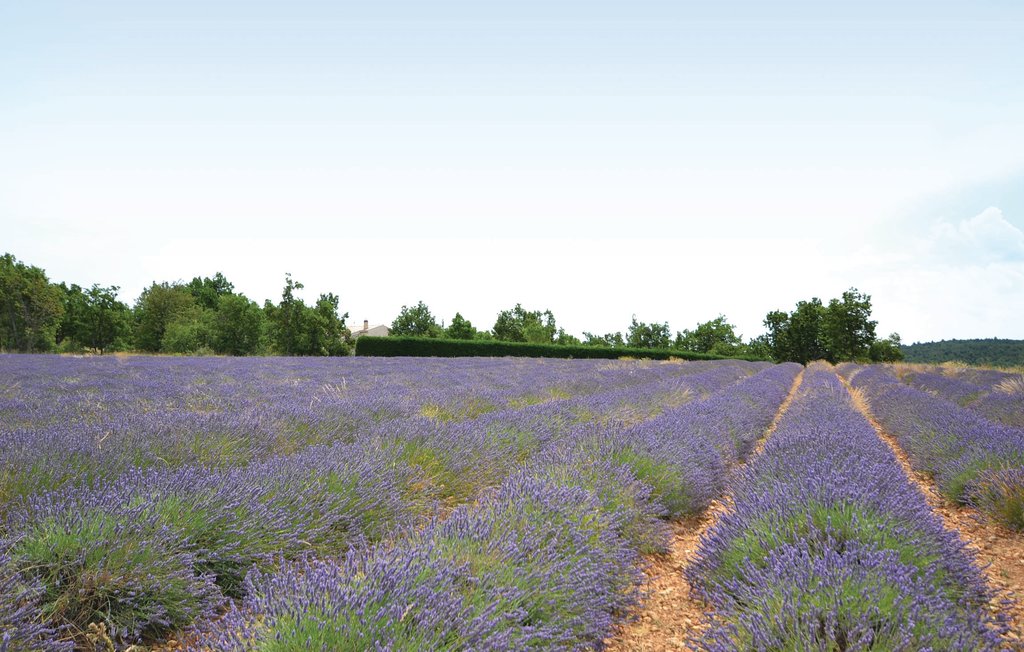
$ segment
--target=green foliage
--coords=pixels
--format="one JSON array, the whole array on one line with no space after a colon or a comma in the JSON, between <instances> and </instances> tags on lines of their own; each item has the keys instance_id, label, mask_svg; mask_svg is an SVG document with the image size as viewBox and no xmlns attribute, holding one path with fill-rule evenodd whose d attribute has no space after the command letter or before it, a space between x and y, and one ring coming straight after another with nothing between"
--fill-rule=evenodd
<instances>
[{"instance_id":1,"label":"green foliage","mask_svg":"<svg viewBox=\"0 0 1024 652\"><path fill-rule=\"evenodd\" d=\"M603 335L599 335L585 331L583 345L587 346L610 347L622 347L626 346L625 341L621 332L608 333Z\"/></svg>"},{"instance_id":2,"label":"green foliage","mask_svg":"<svg viewBox=\"0 0 1024 652\"><path fill-rule=\"evenodd\" d=\"M419 301L415 306L409 307L403 305L399 314L393 321L390 328L390 333L394 335L426 337L441 337L445 334L443 329L436 321L429 308L423 301Z\"/></svg>"},{"instance_id":3,"label":"green foliage","mask_svg":"<svg viewBox=\"0 0 1024 652\"><path fill-rule=\"evenodd\" d=\"M654 323L648 324L638 321L634 314L626 338L626 346L636 348L667 349L672 346L672 339L668 323Z\"/></svg>"},{"instance_id":4,"label":"green foliage","mask_svg":"<svg viewBox=\"0 0 1024 652\"><path fill-rule=\"evenodd\" d=\"M871 358L874 345L874 356L892 356L892 337L876 346L875 323L871 318L871 297L852 288L842 294L842 299L832 299L826 307L819 298L798 302L794 311L788 314L777 310L768 313L763 321L768 331L763 342L777 362L792 361L804 364L814 360L823 359L833 363L856 360L865 361Z\"/></svg>"},{"instance_id":5,"label":"green foliage","mask_svg":"<svg viewBox=\"0 0 1024 652\"><path fill-rule=\"evenodd\" d=\"M714 582L723 584L742 576L744 565L751 564L761 567L766 565L773 550L784 544L806 543L813 552L829 547L840 550L849 542L856 542L875 549L892 550L898 555L900 562L918 568L923 574L939 557L939 552L926 549L919 533L885 515L866 507L848 503L827 504L819 502L810 502L805 508L785 515L773 514L763 520L751 522L745 533L731 542L714 574ZM930 576L938 584L941 580L940 573Z\"/></svg>"},{"instance_id":6,"label":"green foliage","mask_svg":"<svg viewBox=\"0 0 1024 652\"><path fill-rule=\"evenodd\" d=\"M295 291L304 288L303 284L293 280L291 274L287 274L281 302L276 306L269 301L265 303L264 310L268 321L270 338L278 352L285 355L336 356L349 354L345 324L348 313L339 314L340 299L332 293L321 294L314 306L307 306L301 298L295 296Z\"/></svg>"},{"instance_id":7,"label":"green foliage","mask_svg":"<svg viewBox=\"0 0 1024 652\"><path fill-rule=\"evenodd\" d=\"M175 330L182 331L184 324L199 317L201 310L186 287L179 284L159 283L154 283L143 291L135 304L135 344L138 349L149 352L159 352L163 349L165 333L172 322L180 322ZM172 342L179 342L178 336L172 336Z\"/></svg>"},{"instance_id":8,"label":"green foliage","mask_svg":"<svg viewBox=\"0 0 1024 652\"><path fill-rule=\"evenodd\" d=\"M282 299L276 307L267 300L264 309L272 326L271 332L278 352L287 355L299 355L300 346L299 341L302 328L302 319L306 307L303 301L294 294L296 290L304 289L304 285L293 280L290 273L286 273L285 285L282 291Z\"/></svg>"},{"instance_id":9,"label":"green foliage","mask_svg":"<svg viewBox=\"0 0 1024 652\"><path fill-rule=\"evenodd\" d=\"M118 286L102 287L96 284L86 291L73 283L69 288L62 283L60 287L63 293L64 315L58 328L56 338L62 350L77 350L92 349L102 353L111 348L124 349L131 332L131 312L128 306L117 299Z\"/></svg>"},{"instance_id":10,"label":"green foliage","mask_svg":"<svg viewBox=\"0 0 1024 652\"><path fill-rule=\"evenodd\" d=\"M556 344L566 346L578 346L582 344L581 340L573 335L568 333L563 329L559 327L554 342Z\"/></svg>"},{"instance_id":11,"label":"green foliage","mask_svg":"<svg viewBox=\"0 0 1024 652\"><path fill-rule=\"evenodd\" d=\"M821 327L823 340L830 362L858 360L866 358L872 343L875 341L875 329L877 322L870 319L871 311L870 296L851 288L843 293L841 299L832 299L824 311Z\"/></svg>"},{"instance_id":12,"label":"green foliage","mask_svg":"<svg viewBox=\"0 0 1024 652\"><path fill-rule=\"evenodd\" d=\"M537 344L547 344L555 342L558 331L554 315L550 310L538 311L527 311L518 302L513 309L500 311L492 330L495 339L508 342L521 342Z\"/></svg>"},{"instance_id":13,"label":"green foliage","mask_svg":"<svg viewBox=\"0 0 1024 652\"><path fill-rule=\"evenodd\" d=\"M687 330L677 333L675 345L679 348L691 351L726 355L739 351L743 346L741 338L735 332L735 328L724 315L720 315L714 319L703 323L699 323L694 330Z\"/></svg>"},{"instance_id":14,"label":"green foliage","mask_svg":"<svg viewBox=\"0 0 1024 652\"><path fill-rule=\"evenodd\" d=\"M135 631L141 628L164 631L189 625L208 608L214 589L195 574L190 558L172 545L162 546L158 534L159 522L150 521L141 529L138 521L127 522L98 510L60 519L53 517L40 520L10 551L16 565L43 584L42 615L48 621L69 623L74 630L83 631L91 622L102 622L119 631ZM130 593L131 600L117 600Z\"/></svg>"},{"instance_id":15,"label":"green foliage","mask_svg":"<svg viewBox=\"0 0 1024 652\"><path fill-rule=\"evenodd\" d=\"M701 506L695 505L688 481L678 465L671 465L659 458L637 447L626 445L613 452L612 459L615 463L625 466L641 481L652 487L652 497L665 507L669 518L678 519L695 514Z\"/></svg>"},{"instance_id":16,"label":"green foliage","mask_svg":"<svg viewBox=\"0 0 1024 652\"><path fill-rule=\"evenodd\" d=\"M50 283L45 273L41 268L25 265L10 254L0 255L0 350L9 350L23 352L50 351L56 346L56 333L64 311L61 288Z\"/></svg>"},{"instance_id":17,"label":"green foliage","mask_svg":"<svg viewBox=\"0 0 1024 652\"><path fill-rule=\"evenodd\" d=\"M255 355L263 349L266 327L266 316L257 304L241 294L225 294L218 297L215 316L212 325L212 342L214 350L219 354L234 355Z\"/></svg>"},{"instance_id":18,"label":"green foliage","mask_svg":"<svg viewBox=\"0 0 1024 652\"><path fill-rule=\"evenodd\" d=\"M444 337L450 339L467 340L471 340L476 338L478 334L477 330L470 321L466 319L458 312L457 312L444 332ZM391 334L397 334L393 330Z\"/></svg>"},{"instance_id":19,"label":"green foliage","mask_svg":"<svg viewBox=\"0 0 1024 652\"><path fill-rule=\"evenodd\" d=\"M951 361L958 361L973 365L982 365L1002 367L1024 366L1024 340L1018 340L991 338L992 339L946 340L900 346L907 362L936 364Z\"/></svg>"},{"instance_id":20,"label":"green foliage","mask_svg":"<svg viewBox=\"0 0 1024 652\"><path fill-rule=\"evenodd\" d=\"M234 286L218 271L213 278L207 278L195 277L185 286L200 307L216 311L220 297L233 294Z\"/></svg>"},{"instance_id":21,"label":"green foliage","mask_svg":"<svg viewBox=\"0 0 1024 652\"><path fill-rule=\"evenodd\" d=\"M494 340L454 340L435 338L389 337L362 336L356 340L355 353L362 356L407 356L462 357L468 356L491 357L513 356L518 357L587 358L615 359L622 357L631 357L663 360L673 358L692 360L722 359L723 356L667 349L612 348L583 345L567 346L552 344L533 344L509 342ZM756 359L749 356L736 356L742 359Z\"/></svg>"},{"instance_id":22,"label":"green foliage","mask_svg":"<svg viewBox=\"0 0 1024 652\"><path fill-rule=\"evenodd\" d=\"M773 359L772 349L769 343L769 338L767 334L763 334L755 338L752 338L746 345L747 354L753 357L764 359Z\"/></svg>"},{"instance_id":23,"label":"green foliage","mask_svg":"<svg viewBox=\"0 0 1024 652\"><path fill-rule=\"evenodd\" d=\"M868 355L869 359L873 362L896 362L904 360L904 356L901 346L901 340L898 333L892 333L886 338L877 340L870 345Z\"/></svg>"},{"instance_id":24,"label":"green foliage","mask_svg":"<svg viewBox=\"0 0 1024 652\"><path fill-rule=\"evenodd\" d=\"M213 324L214 312L194 305L190 310L185 311L167 324L161 342L160 351L165 353L186 354L195 353L210 349L213 341Z\"/></svg>"}]
</instances>

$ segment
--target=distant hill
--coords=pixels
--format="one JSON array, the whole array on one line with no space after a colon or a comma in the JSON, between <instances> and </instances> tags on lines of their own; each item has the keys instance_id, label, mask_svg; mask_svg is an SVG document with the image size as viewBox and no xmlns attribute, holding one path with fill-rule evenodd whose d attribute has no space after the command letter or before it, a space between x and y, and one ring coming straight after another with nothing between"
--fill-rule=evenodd
<instances>
[{"instance_id":1,"label":"distant hill","mask_svg":"<svg viewBox=\"0 0 1024 652\"><path fill-rule=\"evenodd\" d=\"M952 340L935 342L917 343L901 347L907 362L938 363L949 361L959 361L975 365L1006 366L1024 366L1024 340L1016 340L992 338L991 339Z\"/></svg>"}]
</instances>

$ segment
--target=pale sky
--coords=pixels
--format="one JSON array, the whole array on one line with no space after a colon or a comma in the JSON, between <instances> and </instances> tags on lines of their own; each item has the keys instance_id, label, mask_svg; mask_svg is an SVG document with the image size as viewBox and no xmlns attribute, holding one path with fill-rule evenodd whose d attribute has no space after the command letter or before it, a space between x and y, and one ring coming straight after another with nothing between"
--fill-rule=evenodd
<instances>
[{"instance_id":1,"label":"pale sky","mask_svg":"<svg viewBox=\"0 0 1024 652\"><path fill-rule=\"evenodd\" d=\"M285 271L306 284L305 299L333 290L353 323L389 323L402 307L423 299L442 320L459 311L480 328L490 328L498 311L520 302L530 309L551 309L568 332L626 330L632 315L681 330L724 313L745 337L758 335L765 313L817 295L826 300L853 286L872 296L880 335L898 330L905 342L978 337L1024 337L1024 4L1020 2L616 2L555 0L503 2L120 1L67 2L0 0L0 250L45 269L54 281L121 286L121 298L131 304L147 284L222 272L251 299L279 299Z\"/></svg>"}]
</instances>

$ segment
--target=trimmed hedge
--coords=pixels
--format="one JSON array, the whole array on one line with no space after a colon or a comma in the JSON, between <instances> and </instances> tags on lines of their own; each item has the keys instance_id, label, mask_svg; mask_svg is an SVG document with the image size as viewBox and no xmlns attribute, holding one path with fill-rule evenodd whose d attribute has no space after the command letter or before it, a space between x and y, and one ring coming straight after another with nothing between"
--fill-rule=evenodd
<instances>
[{"instance_id":1,"label":"trimmed hedge","mask_svg":"<svg viewBox=\"0 0 1024 652\"><path fill-rule=\"evenodd\" d=\"M533 344L492 340L460 340L399 336L378 337L372 336L363 336L356 339L355 354L360 356L479 357L505 357L596 358L616 359L622 357L657 359L713 360L723 359L727 356L677 350L659 349L580 346L569 346L550 344ZM759 361L759 358L741 357L746 360Z\"/></svg>"}]
</instances>

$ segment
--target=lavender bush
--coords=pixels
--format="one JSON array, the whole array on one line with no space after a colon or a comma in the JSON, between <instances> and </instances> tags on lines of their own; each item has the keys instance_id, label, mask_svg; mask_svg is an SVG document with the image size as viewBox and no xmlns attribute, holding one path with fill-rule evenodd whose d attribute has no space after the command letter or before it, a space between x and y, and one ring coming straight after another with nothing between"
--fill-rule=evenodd
<instances>
[{"instance_id":1,"label":"lavender bush","mask_svg":"<svg viewBox=\"0 0 1024 652\"><path fill-rule=\"evenodd\" d=\"M741 362L663 363L590 361L430 360L292 360L76 359L0 355L0 365L14 379L0 398L0 461L0 552L4 552L2 572L36 588L2 607L19 614L34 610L35 631L11 624L8 648L29 635L42 642L51 631L82 643L89 627L99 622L117 646L153 640L207 618L262 583L244 578L268 578L329 559L367 559L368 551L397 550L428 535L440 542L442 527L435 519L451 515L451 523L491 523L504 545L530 550L539 565L547 552L531 549L543 530L549 546L563 543L552 533L582 528L572 550L551 550L553 565L520 568L537 586L495 584L499 599L521 592L524 600L559 594L585 605L589 596L573 594L571 568L615 566L616 571L600 580L610 587L582 615L567 607L562 621L536 604L511 625L505 614L487 646L514 634L526 641L593 641L633 594L637 552L664 546L663 509L649 487L623 464L595 458L564 442L593 439L596 431L616 432L734 386L771 365ZM522 527L510 533L496 526L530 513L540 531ZM561 523L557 514L583 506L592 511L573 512L586 523ZM535 509L537 496L569 501ZM487 592L466 597L470 606L494 596ZM528 501L524 486L545 488ZM532 618L550 623L533 634Z\"/></svg>"},{"instance_id":2,"label":"lavender bush","mask_svg":"<svg viewBox=\"0 0 1024 652\"><path fill-rule=\"evenodd\" d=\"M1024 529L1024 486L1021 482L1024 477L1024 430L990 422L976 413L948 401L900 383L883 368L849 365L841 368L852 384L865 393L875 417L899 442L914 467L932 475L940 489L953 501L977 505L988 514L1013 529Z\"/></svg>"},{"instance_id":3,"label":"lavender bush","mask_svg":"<svg viewBox=\"0 0 1024 652\"><path fill-rule=\"evenodd\" d=\"M709 633L696 645L707 650L764 649L824 650L917 649L976 650L998 649L1001 624L985 610L990 596L979 570L959 539L948 531L906 479L891 452L854 408L835 374L824 368L808 369L798 395L763 451L740 475L734 486L735 507L702 540L697 562L688 573L696 589L716 606Z\"/></svg>"}]
</instances>

